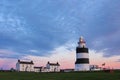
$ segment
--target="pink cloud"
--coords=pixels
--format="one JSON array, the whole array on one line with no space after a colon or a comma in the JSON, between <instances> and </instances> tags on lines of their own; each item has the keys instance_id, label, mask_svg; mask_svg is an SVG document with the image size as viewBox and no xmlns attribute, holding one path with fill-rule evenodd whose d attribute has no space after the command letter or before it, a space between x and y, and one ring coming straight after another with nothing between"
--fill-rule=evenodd
<instances>
[{"instance_id":1,"label":"pink cloud","mask_svg":"<svg viewBox=\"0 0 120 80\"><path fill-rule=\"evenodd\" d=\"M49 61L54 63L59 62L61 66L60 65L61 69L72 68L74 68L75 64L74 66L76 58L76 53L74 49L73 48L70 50L68 50L68 49L70 45L66 44L68 45L64 45L54 49L54 50L50 52L51 53L45 56L39 56L27 55L21 58L23 60L33 60L33 61L36 67L37 66L46 66L47 62ZM97 52L94 50L89 50L90 64L93 64L101 66L104 62L106 63L105 67L116 68L120 68L120 63L118 62L115 61L120 58L120 56L114 56L105 58L107 57L103 57L104 52L100 51L102 52ZM2 67L8 69L12 67L15 68L15 67L17 60L18 59L16 59L0 58L0 67ZM1 51L3 50L0 51L7 54L9 54L9 51L3 51L5 50ZM10 53L13 54L13 52Z\"/></svg>"},{"instance_id":2,"label":"pink cloud","mask_svg":"<svg viewBox=\"0 0 120 80\"><path fill-rule=\"evenodd\" d=\"M17 62L16 59L4 58L0 58L0 68L5 69L15 68L16 62Z\"/></svg>"},{"instance_id":3,"label":"pink cloud","mask_svg":"<svg viewBox=\"0 0 120 80\"><path fill-rule=\"evenodd\" d=\"M3 55L10 54L14 54L15 52L4 49L0 49L0 54L5 54Z\"/></svg>"},{"instance_id":4,"label":"pink cloud","mask_svg":"<svg viewBox=\"0 0 120 80\"><path fill-rule=\"evenodd\" d=\"M74 66L76 58L76 54L75 50L69 50L64 47L64 46L60 46L62 47L56 48L53 52L52 50L52 55L48 55L43 57L39 56L35 56L29 55L24 57L24 59L32 59L35 63L35 65L39 66L43 65L41 66L45 66L47 62L48 61L53 62L57 62L57 61L61 64L61 68L63 69L68 68L74 68ZM116 60L120 58L120 56L107 57L103 57L103 54L105 53L101 52L97 52L94 50L89 50L90 54L89 52L90 62L90 64L93 65L93 64L95 65L99 65L101 68L101 66L104 62L106 63L105 67L108 68L106 67L115 68L120 68L120 66L118 62L115 62Z\"/></svg>"},{"instance_id":5,"label":"pink cloud","mask_svg":"<svg viewBox=\"0 0 120 80\"><path fill-rule=\"evenodd\" d=\"M1 55L0 60L0 68L7 69L9 69L13 67L14 68L15 68L16 60L17 59L9 58L6 57L12 57L12 55L16 55L18 53L8 50L4 49L0 49L0 57Z\"/></svg>"},{"instance_id":6,"label":"pink cloud","mask_svg":"<svg viewBox=\"0 0 120 80\"><path fill-rule=\"evenodd\" d=\"M90 54L90 64L96 64L102 67L102 64L105 63L105 67L108 68L108 67L111 68L119 68L120 70L120 63L115 61L120 58L120 56L104 57L103 56L104 52L96 52L95 50L91 50L89 54Z\"/></svg>"}]
</instances>

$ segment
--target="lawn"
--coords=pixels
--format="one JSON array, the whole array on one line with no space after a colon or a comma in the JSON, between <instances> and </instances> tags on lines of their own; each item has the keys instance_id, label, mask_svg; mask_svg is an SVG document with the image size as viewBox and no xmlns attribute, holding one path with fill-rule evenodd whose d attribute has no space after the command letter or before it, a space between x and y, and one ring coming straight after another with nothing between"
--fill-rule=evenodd
<instances>
[{"instance_id":1,"label":"lawn","mask_svg":"<svg viewBox=\"0 0 120 80\"><path fill-rule=\"evenodd\" d=\"M22 72L0 72L0 80L120 80L120 71L114 71L113 73L103 72L76 72L62 73L36 73Z\"/></svg>"}]
</instances>

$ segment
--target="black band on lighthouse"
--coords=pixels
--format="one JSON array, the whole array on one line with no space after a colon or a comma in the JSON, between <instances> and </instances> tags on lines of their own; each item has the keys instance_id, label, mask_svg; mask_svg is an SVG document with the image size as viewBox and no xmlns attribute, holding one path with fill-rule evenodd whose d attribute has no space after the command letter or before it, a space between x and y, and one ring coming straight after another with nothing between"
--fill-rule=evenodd
<instances>
[{"instance_id":1,"label":"black band on lighthouse","mask_svg":"<svg viewBox=\"0 0 120 80\"><path fill-rule=\"evenodd\" d=\"M88 53L88 48L81 48L77 47L76 49L76 53Z\"/></svg>"},{"instance_id":2,"label":"black band on lighthouse","mask_svg":"<svg viewBox=\"0 0 120 80\"><path fill-rule=\"evenodd\" d=\"M76 64L83 64L87 63L88 64L89 63L89 59L87 58L79 58L81 59L77 59L75 63Z\"/></svg>"}]
</instances>

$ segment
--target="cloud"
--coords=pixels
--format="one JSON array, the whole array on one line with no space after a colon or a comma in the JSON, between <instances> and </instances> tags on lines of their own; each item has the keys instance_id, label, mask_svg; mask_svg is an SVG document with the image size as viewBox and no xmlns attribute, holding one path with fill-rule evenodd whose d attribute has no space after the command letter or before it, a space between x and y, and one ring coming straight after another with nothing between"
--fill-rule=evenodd
<instances>
[{"instance_id":1,"label":"cloud","mask_svg":"<svg viewBox=\"0 0 120 80\"><path fill-rule=\"evenodd\" d=\"M117 59L116 62L120 62L120 59Z\"/></svg>"},{"instance_id":2,"label":"cloud","mask_svg":"<svg viewBox=\"0 0 120 80\"><path fill-rule=\"evenodd\" d=\"M26 28L24 26L26 25L24 20L22 16L21 18L19 15L19 17L14 14L8 14L0 13L0 29L1 27L0 33L8 35L12 37L13 35L13 38L21 37L21 35L25 35L23 36L28 35L26 31Z\"/></svg>"},{"instance_id":3,"label":"cloud","mask_svg":"<svg viewBox=\"0 0 120 80\"><path fill-rule=\"evenodd\" d=\"M14 69L16 68L16 64L17 60L16 59L6 58L0 58L0 69L7 70L11 68L15 68Z\"/></svg>"},{"instance_id":4,"label":"cloud","mask_svg":"<svg viewBox=\"0 0 120 80\"><path fill-rule=\"evenodd\" d=\"M26 55L27 54L22 54L15 52L11 50L4 49L0 49L0 58L3 59L1 58L6 59L16 59L21 58L21 57Z\"/></svg>"},{"instance_id":5,"label":"cloud","mask_svg":"<svg viewBox=\"0 0 120 80\"><path fill-rule=\"evenodd\" d=\"M115 56L107 57L107 58L103 55L107 53L104 53L104 51L101 51L99 52L95 50L90 50L89 57L90 55L90 64L96 64L102 67L102 64L105 63L106 63L105 67L110 68L120 68L120 65L116 62L114 62L120 58L120 56Z\"/></svg>"},{"instance_id":6,"label":"cloud","mask_svg":"<svg viewBox=\"0 0 120 80\"><path fill-rule=\"evenodd\" d=\"M12 67L16 68L15 67L15 65L17 61L17 59L24 60L33 60L33 61L35 64L35 66L46 66L47 62L49 61L54 63L59 62L61 66L60 65L61 69L72 68L76 67L75 66L76 56L75 47L76 49L76 44L71 42L72 41L69 41L65 44L55 48L47 54L46 54L43 56L37 56L33 54L29 54L23 55L24 56L18 55L22 57L20 57L16 59L17 58L0 58L0 67L2 67L8 69ZM107 57L109 58L104 57L104 53L105 55L104 51L99 51L101 52L91 49L89 49L89 56L90 64L94 65L92 64L98 65L102 67L102 64L105 63L106 63L105 67L114 68L120 68L120 65L115 61L119 60L120 56L115 56ZM14 53L16 52L12 52L4 50L0 50L1 53L9 54L11 55L8 56L14 56L12 55L11 54L16 54ZM35 52L37 51L34 48L33 50L29 50ZM9 64L10 63L12 64Z\"/></svg>"},{"instance_id":7,"label":"cloud","mask_svg":"<svg viewBox=\"0 0 120 80\"><path fill-rule=\"evenodd\" d=\"M30 50L27 52L31 52L36 53L40 51L36 50L32 49L34 50Z\"/></svg>"},{"instance_id":8,"label":"cloud","mask_svg":"<svg viewBox=\"0 0 120 80\"><path fill-rule=\"evenodd\" d=\"M59 62L61 66L61 68L73 68L75 67L76 55L75 49L71 48L71 49L68 48L73 47L77 44L73 44L73 46L70 46L72 45L68 43L70 42L66 43L66 44L56 48L52 51L50 52L52 53L45 55L47 56L39 56L27 55L21 58L23 59L32 60L34 61L36 66L46 66L46 65L48 61L52 62L56 63L54 62ZM120 56L116 56L108 57L109 58L104 57L104 53L105 55L104 51L97 52L99 51L89 49L89 53L90 63L92 65L100 65L98 66L102 67L102 64L105 63L106 63L105 67L108 68L108 67L111 68L120 68L119 64L116 62L114 62L118 59L119 59Z\"/></svg>"},{"instance_id":9,"label":"cloud","mask_svg":"<svg viewBox=\"0 0 120 80\"><path fill-rule=\"evenodd\" d=\"M101 1L95 0L91 1L87 0L79 0L73 1L63 0L53 1L37 0L33 1L25 0L16 1L16 0L12 1L8 1L8 0L4 1L2 0L0 7L1 7L0 12L0 40L1 38L0 45L0 49L10 50L19 54L16 55L27 55L42 56L50 55L53 53L57 53L61 52L64 53L63 51L64 49L60 46L66 45L67 42L72 41L68 44L72 45L72 43L76 44L79 37L79 36L83 35L84 36L88 46L91 50L94 50L99 53L100 52L104 52L103 56L108 57L119 55L120 50L118 49L120 48L119 44L120 38L119 39L120 27L119 29L120 24L119 22L120 18L118 17L120 13L119 9L120 1L106 0L99 0ZM71 46L67 47L68 53L70 49L75 49L75 45L73 48L68 48ZM12 55L11 57L13 56L17 58L20 56L16 56ZM54 52L59 49L59 52Z\"/></svg>"},{"instance_id":10,"label":"cloud","mask_svg":"<svg viewBox=\"0 0 120 80\"><path fill-rule=\"evenodd\" d=\"M72 48L70 50L70 46L73 47L73 46L67 44L69 43L66 43L66 44L61 46L57 48L56 48L48 54L47 54L44 56L38 56L28 55L21 58L23 59L27 59L28 60L32 59L35 63L35 65L40 66L46 66L46 63L49 61L54 63L59 62L61 66L61 68L70 68L74 66L75 54L74 56L75 52ZM71 63L72 61L72 65Z\"/></svg>"},{"instance_id":11,"label":"cloud","mask_svg":"<svg viewBox=\"0 0 120 80\"><path fill-rule=\"evenodd\" d=\"M6 54L4 55L13 54L14 52L2 49L0 49L0 54Z\"/></svg>"}]
</instances>

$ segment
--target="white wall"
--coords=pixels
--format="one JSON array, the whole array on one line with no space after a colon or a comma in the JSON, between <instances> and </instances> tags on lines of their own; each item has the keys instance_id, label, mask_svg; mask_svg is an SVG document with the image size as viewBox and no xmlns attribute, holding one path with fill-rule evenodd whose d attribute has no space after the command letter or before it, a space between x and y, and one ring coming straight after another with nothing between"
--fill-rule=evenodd
<instances>
[{"instance_id":1,"label":"white wall","mask_svg":"<svg viewBox=\"0 0 120 80\"><path fill-rule=\"evenodd\" d=\"M75 64L75 71L89 71L90 69L89 64Z\"/></svg>"},{"instance_id":2,"label":"white wall","mask_svg":"<svg viewBox=\"0 0 120 80\"><path fill-rule=\"evenodd\" d=\"M40 72L40 68L34 68L34 72Z\"/></svg>"},{"instance_id":3,"label":"white wall","mask_svg":"<svg viewBox=\"0 0 120 80\"><path fill-rule=\"evenodd\" d=\"M89 58L89 54L87 53L77 53L76 56L76 58Z\"/></svg>"},{"instance_id":4,"label":"white wall","mask_svg":"<svg viewBox=\"0 0 120 80\"><path fill-rule=\"evenodd\" d=\"M47 67L49 72L59 72L60 71L60 67L56 65L51 65L47 64L46 67Z\"/></svg>"},{"instance_id":5,"label":"white wall","mask_svg":"<svg viewBox=\"0 0 120 80\"><path fill-rule=\"evenodd\" d=\"M26 71L30 72L34 71L34 65L32 64L20 64L18 61L16 65L16 70L19 71Z\"/></svg>"}]
</instances>

